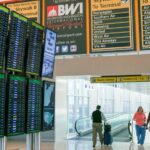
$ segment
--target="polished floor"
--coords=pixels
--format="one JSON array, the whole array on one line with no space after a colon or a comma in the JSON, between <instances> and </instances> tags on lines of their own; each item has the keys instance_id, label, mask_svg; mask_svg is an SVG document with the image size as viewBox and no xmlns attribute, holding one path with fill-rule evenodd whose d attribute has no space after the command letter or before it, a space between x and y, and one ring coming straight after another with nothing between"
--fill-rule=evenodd
<instances>
[{"instance_id":1,"label":"polished floor","mask_svg":"<svg viewBox=\"0 0 150 150\"><path fill-rule=\"evenodd\" d=\"M73 140L75 141L69 140L70 141L63 140L65 141L55 142L42 142L41 145L41 150L150 150L150 144L148 143L146 143L142 146L135 144L137 143L127 142L115 142L111 145L113 146L102 146L99 144L98 143L94 149L92 146L92 142L90 141L83 141ZM12 141L8 141L7 150L26 150L25 143Z\"/></svg>"},{"instance_id":2,"label":"polished floor","mask_svg":"<svg viewBox=\"0 0 150 150\"><path fill-rule=\"evenodd\" d=\"M53 139L50 140L51 137L47 135L50 135L49 132L47 134L43 134L46 136L41 136L42 140L41 141L41 150L150 150L150 132L147 131L146 134L145 142L143 146L141 146L137 144L136 137L135 133L133 133L133 142L118 142L114 141L112 145L113 146L101 146L99 142L97 142L97 144L95 148L92 147L92 140L91 136L89 137L84 138L80 138L80 140L76 139L72 140L63 140L54 142ZM26 150L25 136L20 136L16 137L8 138L7 143L7 150Z\"/></svg>"}]
</instances>

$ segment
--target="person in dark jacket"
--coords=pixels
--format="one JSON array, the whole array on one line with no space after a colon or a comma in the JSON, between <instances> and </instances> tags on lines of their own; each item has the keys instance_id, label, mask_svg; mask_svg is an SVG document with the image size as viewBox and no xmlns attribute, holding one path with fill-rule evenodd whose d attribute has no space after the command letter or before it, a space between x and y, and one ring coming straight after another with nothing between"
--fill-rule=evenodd
<instances>
[{"instance_id":1,"label":"person in dark jacket","mask_svg":"<svg viewBox=\"0 0 150 150\"><path fill-rule=\"evenodd\" d=\"M92 135L93 143L93 147L95 147L97 140L97 132L99 136L99 139L102 146L103 142L103 133L102 135L103 128L102 121L103 119L105 123L106 121L106 119L103 113L100 111L101 107L102 106L98 105L97 104L96 109L97 110L93 111L92 116L93 125L92 126Z\"/></svg>"}]
</instances>

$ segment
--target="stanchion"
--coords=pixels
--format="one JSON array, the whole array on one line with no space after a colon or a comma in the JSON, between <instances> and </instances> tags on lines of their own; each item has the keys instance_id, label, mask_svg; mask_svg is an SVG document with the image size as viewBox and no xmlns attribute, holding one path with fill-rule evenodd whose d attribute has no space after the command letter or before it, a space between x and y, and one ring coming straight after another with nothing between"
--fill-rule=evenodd
<instances>
[{"instance_id":1,"label":"stanchion","mask_svg":"<svg viewBox=\"0 0 150 150\"><path fill-rule=\"evenodd\" d=\"M0 150L6 150L7 148L7 141L6 137L2 137L4 138L0 138Z\"/></svg>"},{"instance_id":2,"label":"stanchion","mask_svg":"<svg viewBox=\"0 0 150 150\"><path fill-rule=\"evenodd\" d=\"M33 134L27 134L26 137L26 150L33 150Z\"/></svg>"},{"instance_id":3,"label":"stanchion","mask_svg":"<svg viewBox=\"0 0 150 150\"><path fill-rule=\"evenodd\" d=\"M34 150L40 150L41 149L40 146L41 148L41 143L40 132L36 133L34 133Z\"/></svg>"}]
</instances>

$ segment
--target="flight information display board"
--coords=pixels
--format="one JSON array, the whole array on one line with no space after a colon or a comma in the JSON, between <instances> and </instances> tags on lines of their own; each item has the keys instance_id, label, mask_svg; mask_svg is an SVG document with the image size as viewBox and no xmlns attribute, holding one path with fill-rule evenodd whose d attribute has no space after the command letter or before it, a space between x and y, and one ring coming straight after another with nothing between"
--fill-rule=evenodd
<instances>
[{"instance_id":1,"label":"flight information display board","mask_svg":"<svg viewBox=\"0 0 150 150\"><path fill-rule=\"evenodd\" d=\"M53 78L54 63L55 59L56 42L56 33L48 29L46 29L45 39L44 52L43 64L42 67L43 65L42 70L42 76L44 77Z\"/></svg>"},{"instance_id":2,"label":"flight information display board","mask_svg":"<svg viewBox=\"0 0 150 150\"><path fill-rule=\"evenodd\" d=\"M54 129L54 125L55 111L55 84L56 83L52 82L45 81L44 84L44 100L43 115L43 131L52 130Z\"/></svg>"},{"instance_id":3,"label":"flight information display board","mask_svg":"<svg viewBox=\"0 0 150 150\"><path fill-rule=\"evenodd\" d=\"M10 136L20 134L24 134L25 132L25 109L26 91L26 78L18 76L12 75L10 75L9 80L9 88L8 97L8 101L7 124L7 135Z\"/></svg>"},{"instance_id":4,"label":"flight information display board","mask_svg":"<svg viewBox=\"0 0 150 150\"><path fill-rule=\"evenodd\" d=\"M29 25L29 34L28 49L27 64L26 69L26 73L32 75L39 76L41 71L41 62L43 50L42 51L43 33L44 27L39 24L38 24L34 22L30 22Z\"/></svg>"},{"instance_id":5,"label":"flight information display board","mask_svg":"<svg viewBox=\"0 0 150 150\"><path fill-rule=\"evenodd\" d=\"M133 5L133 1L131 0L109 0L105 1L95 0L91 0L90 19L91 19L90 23L91 33L91 52L95 52L120 51L134 50L135 46L134 37L134 24Z\"/></svg>"},{"instance_id":6,"label":"flight information display board","mask_svg":"<svg viewBox=\"0 0 150 150\"><path fill-rule=\"evenodd\" d=\"M25 51L26 43L27 25L27 18L21 15L16 13L17 12L12 12L11 15L10 31L9 40L9 46L7 62L7 70L11 71L22 72L24 71L24 65Z\"/></svg>"},{"instance_id":7,"label":"flight information display board","mask_svg":"<svg viewBox=\"0 0 150 150\"><path fill-rule=\"evenodd\" d=\"M4 63L4 59L6 47L7 34L8 28L9 11L9 9L1 5L0 6L0 69L3 69L4 64L2 63Z\"/></svg>"},{"instance_id":8,"label":"flight information display board","mask_svg":"<svg viewBox=\"0 0 150 150\"><path fill-rule=\"evenodd\" d=\"M28 133L32 133L37 132L41 130L41 120L42 114L41 116L42 112L42 82L41 80L29 79L28 90L28 94L27 111L27 123L26 132Z\"/></svg>"},{"instance_id":9,"label":"flight information display board","mask_svg":"<svg viewBox=\"0 0 150 150\"><path fill-rule=\"evenodd\" d=\"M0 92L1 90L0 95L0 137L3 137L5 132L5 110L6 112L5 108L6 94L6 76L4 74L0 74Z\"/></svg>"},{"instance_id":10,"label":"flight information display board","mask_svg":"<svg viewBox=\"0 0 150 150\"><path fill-rule=\"evenodd\" d=\"M149 50L150 46L150 0L139 0L140 8L139 6L140 12L139 10L140 14L140 25L141 39L140 37L141 43L141 49L144 50Z\"/></svg>"}]
</instances>

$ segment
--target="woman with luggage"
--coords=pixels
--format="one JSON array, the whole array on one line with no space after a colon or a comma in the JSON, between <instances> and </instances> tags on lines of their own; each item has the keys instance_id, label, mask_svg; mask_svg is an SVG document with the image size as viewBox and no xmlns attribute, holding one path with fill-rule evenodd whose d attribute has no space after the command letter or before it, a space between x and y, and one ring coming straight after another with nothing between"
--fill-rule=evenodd
<instances>
[{"instance_id":1,"label":"woman with luggage","mask_svg":"<svg viewBox=\"0 0 150 150\"><path fill-rule=\"evenodd\" d=\"M138 144L143 145L144 144L146 129L145 123L146 119L146 116L143 110L142 106L139 106L133 117L133 119L136 123L135 127L136 131L137 138Z\"/></svg>"}]
</instances>

